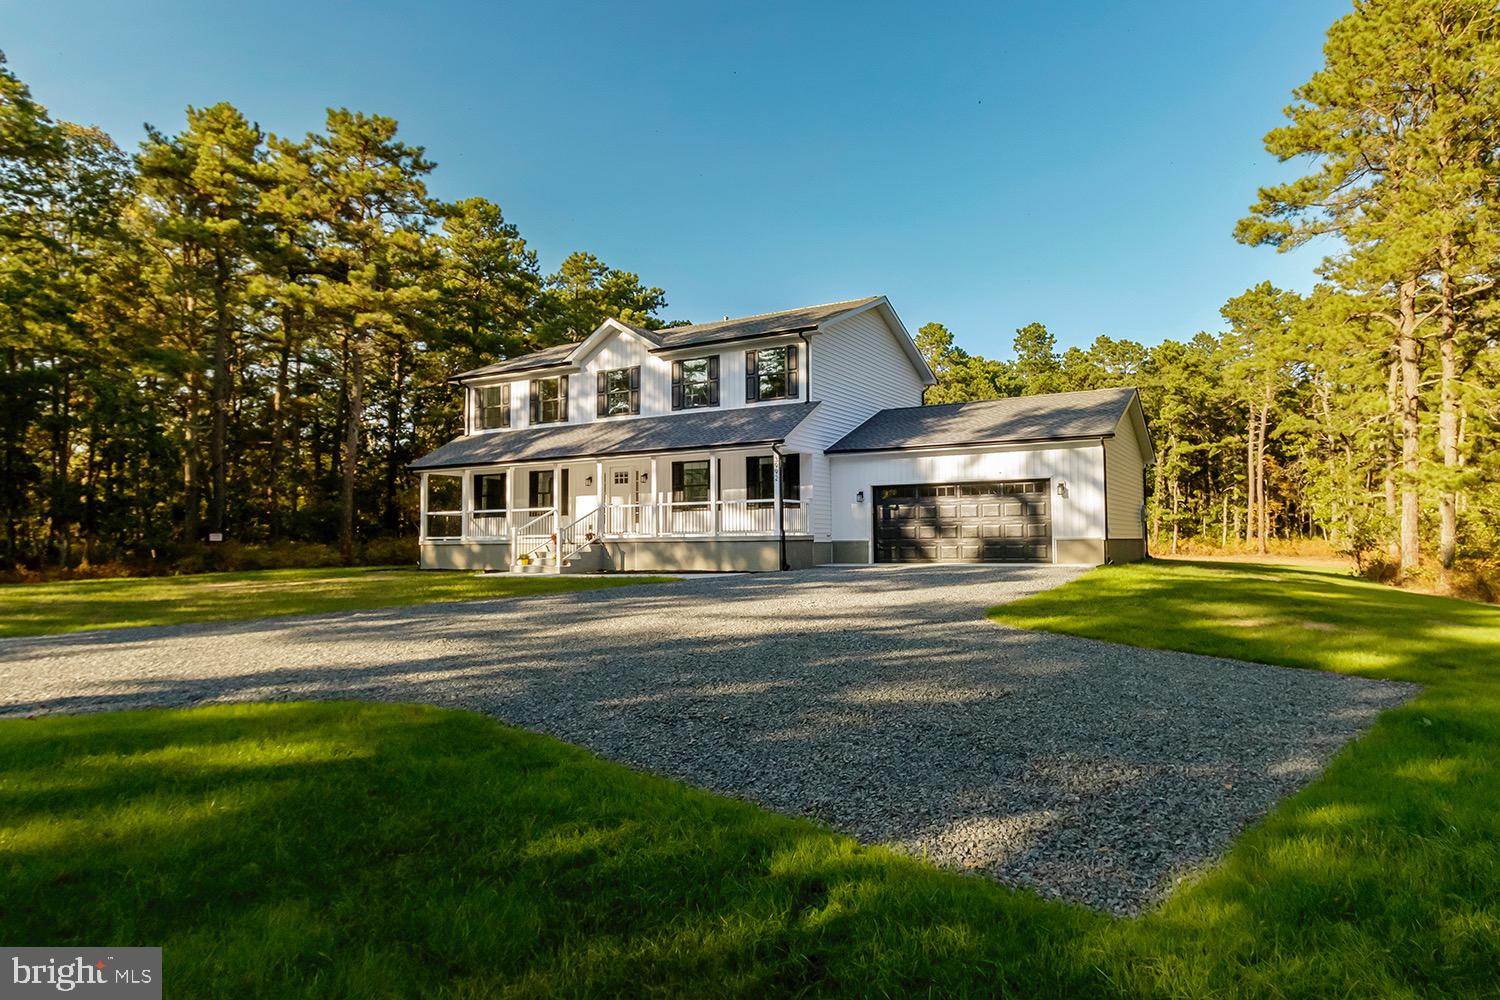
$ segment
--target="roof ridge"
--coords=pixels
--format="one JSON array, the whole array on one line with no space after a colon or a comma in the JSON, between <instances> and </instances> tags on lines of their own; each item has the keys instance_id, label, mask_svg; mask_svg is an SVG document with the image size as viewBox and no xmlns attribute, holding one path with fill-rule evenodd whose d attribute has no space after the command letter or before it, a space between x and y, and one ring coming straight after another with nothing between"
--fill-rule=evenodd
<instances>
[{"instance_id":1,"label":"roof ridge","mask_svg":"<svg viewBox=\"0 0 1500 1000\"><path fill-rule=\"evenodd\" d=\"M672 333L693 328L765 318L781 314L808 311L841 305L871 301L884 297L878 294L851 299L830 301L767 311L760 313L728 317L721 319L689 324L683 327L667 328L662 332Z\"/></svg>"}]
</instances>

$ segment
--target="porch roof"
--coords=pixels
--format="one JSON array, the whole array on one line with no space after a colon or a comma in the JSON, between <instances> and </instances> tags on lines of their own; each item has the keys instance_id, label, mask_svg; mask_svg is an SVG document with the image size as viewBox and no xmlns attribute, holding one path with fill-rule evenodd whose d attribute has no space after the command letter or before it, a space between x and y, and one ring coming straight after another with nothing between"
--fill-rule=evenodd
<instances>
[{"instance_id":1,"label":"porch roof","mask_svg":"<svg viewBox=\"0 0 1500 1000\"><path fill-rule=\"evenodd\" d=\"M683 451L779 443L819 405L814 401L625 419L588 421L584 423L553 425L459 437L410 464L411 469L428 470L539 461Z\"/></svg>"}]
</instances>

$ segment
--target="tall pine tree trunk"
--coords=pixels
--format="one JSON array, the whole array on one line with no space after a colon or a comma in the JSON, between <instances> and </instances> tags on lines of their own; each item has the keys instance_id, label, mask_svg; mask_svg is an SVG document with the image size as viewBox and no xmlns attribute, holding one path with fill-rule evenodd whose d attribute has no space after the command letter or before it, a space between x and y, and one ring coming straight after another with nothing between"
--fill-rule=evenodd
<instances>
[{"instance_id":1,"label":"tall pine tree trunk","mask_svg":"<svg viewBox=\"0 0 1500 1000\"><path fill-rule=\"evenodd\" d=\"M1399 324L1397 345L1401 371L1400 406L1401 448L1400 483L1400 566L1403 571L1414 570L1420 563L1420 497L1419 493L1420 449L1421 344L1416 335L1418 322L1416 317L1417 281L1414 277L1402 283L1399 290Z\"/></svg>"},{"instance_id":2,"label":"tall pine tree trunk","mask_svg":"<svg viewBox=\"0 0 1500 1000\"><path fill-rule=\"evenodd\" d=\"M1457 495L1453 482L1459 467L1459 409L1458 390L1459 364L1456 331L1455 290L1450 266L1445 254L1444 271L1441 284L1442 299L1439 311L1439 328L1441 375L1439 429L1439 448L1446 475L1439 494L1439 562L1445 587L1450 582L1448 578L1456 557L1457 529Z\"/></svg>"},{"instance_id":3,"label":"tall pine tree trunk","mask_svg":"<svg viewBox=\"0 0 1500 1000\"><path fill-rule=\"evenodd\" d=\"M340 544L341 561L347 566L354 563L355 524L355 487L357 474L363 407L363 344L357 332L349 343L348 412L343 462Z\"/></svg>"},{"instance_id":4,"label":"tall pine tree trunk","mask_svg":"<svg viewBox=\"0 0 1500 1000\"><path fill-rule=\"evenodd\" d=\"M209 526L210 532L223 532L225 527L227 500L226 442L230 392L230 323L228 297L228 267L224 256L220 253L215 255L214 303L215 307L213 356L214 370L211 391L211 437L210 448L211 488Z\"/></svg>"},{"instance_id":5,"label":"tall pine tree trunk","mask_svg":"<svg viewBox=\"0 0 1500 1000\"><path fill-rule=\"evenodd\" d=\"M1266 482L1266 440L1271 402L1271 391L1268 385L1265 391L1265 401L1262 406L1258 422L1257 463L1258 506L1260 518L1259 533L1259 554L1267 554L1267 539L1270 527Z\"/></svg>"},{"instance_id":6,"label":"tall pine tree trunk","mask_svg":"<svg viewBox=\"0 0 1500 1000\"><path fill-rule=\"evenodd\" d=\"M283 340L279 351L276 384L271 403L271 431L267 483L268 537L272 542L279 541L282 533L281 514L281 488L285 478L283 474L283 447L288 394L290 361L294 331L292 310L285 306L282 310L282 324Z\"/></svg>"},{"instance_id":7,"label":"tall pine tree trunk","mask_svg":"<svg viewBox=\"0 0 1500 1000\"><path fill-rule=\"evenodd\" d=\"M397 488L400 470L400 436L403 402L402 391L404 374L403 365L405 343L397 336L392 353L392 387L387 400L386 428L387 440L384 487L383 526L386 532L393 535L399 531L399 508L397 500Z\"/></svg>"},{"instance_id":8,"label":"tall pine tree trunk","mask_svg":"<svg viewBox=\"0 0 1500 1000\"><path fill-rule=\"evenodd\" d=\"M190 372L187 379L188 391L184 405L183 424L183 474L184 498L183 540L190 544L198 542L200 529L201 479L199 450L198 413L200 393L197 372Z\"/></svg>"}]
</instances>

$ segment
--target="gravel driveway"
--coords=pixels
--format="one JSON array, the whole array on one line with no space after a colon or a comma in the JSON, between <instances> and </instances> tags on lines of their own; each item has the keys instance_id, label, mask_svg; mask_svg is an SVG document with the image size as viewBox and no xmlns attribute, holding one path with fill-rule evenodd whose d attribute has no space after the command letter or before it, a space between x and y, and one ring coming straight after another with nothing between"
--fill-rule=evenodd
<instances>
[{"instance_id":1,"label":"gravel driveway","mask_svg":"<svg viewBox=\"0 0 1500 1000\"><path fill-rule=\"evenodd\" d=\"M1238 831L1313 777L1341 746L1414 690L1408 686L1020 631L986 622L984 609L1068 581L1082 571L1056 567L942 566L853 568L714 578L562 595L265 621L148 628L0 641L0 715L320 697L420 701L469 707L586 747L601 755L789 813L814 817L865 841L891 843L945 865L1119 913L1132 913L1164 895L1181 875L1216 858Z\"/></svg>"}]
</instances>

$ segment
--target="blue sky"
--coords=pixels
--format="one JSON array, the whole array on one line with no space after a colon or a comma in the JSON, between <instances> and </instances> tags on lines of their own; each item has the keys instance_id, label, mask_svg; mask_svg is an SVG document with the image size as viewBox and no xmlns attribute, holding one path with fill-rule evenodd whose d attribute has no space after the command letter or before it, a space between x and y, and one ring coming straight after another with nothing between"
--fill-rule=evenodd
<instances>
[{"instance_id":1,"label":"blue sky","mask_svg":"<svg viewBox=\"0 0 1500 1000\"><path fill-rule=\"evenodd\" d=\"M382 3L24 2L0 0L0 40L15 70L57 117L100 125L133 149L146 122L175 130L185 105L230 100L269 131L296 135L319 126L329 104L388 114L440 164L431 185L445 199L478 194L498 202L551 269L572 249L586 249L668 291L668 317L703 320L883 292L911 327L940 319L970 351L1006 357L1014 328L1039 319L1067 346L1102 334L1151 342L1219 327L1223 300L1260 280L1310 288L1317 252L1288 255L1236 245L1230 231L1260 185L1289 174L1260 145L1291 94L1319 65L1325 28L1349 8L1348 0L1225 3L1149 2L937 4L885 3Z\"/></svg>"}]
</instances>

